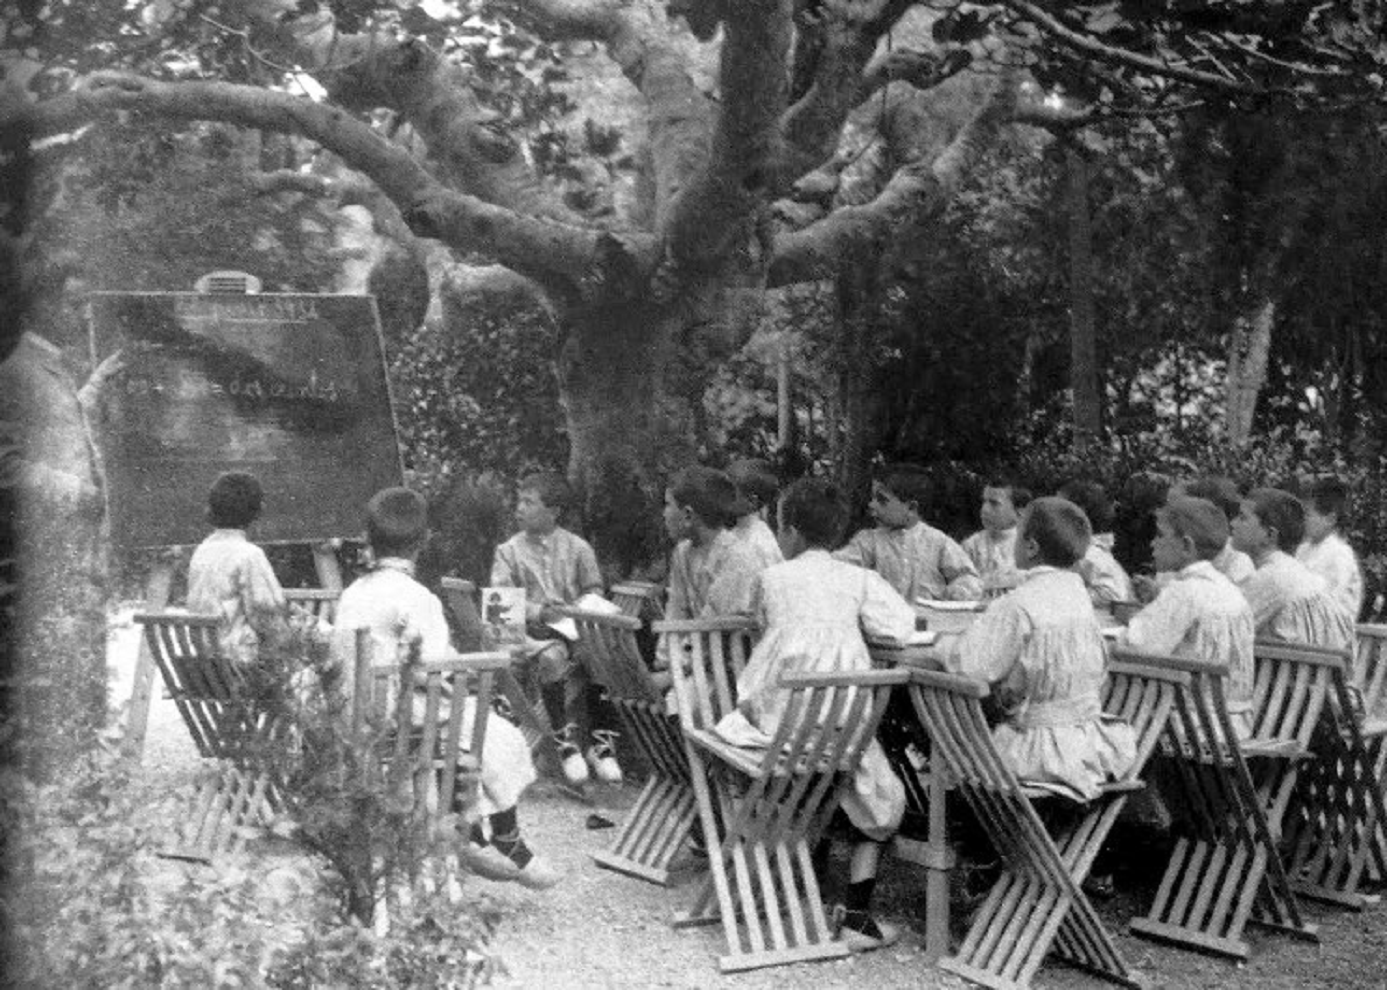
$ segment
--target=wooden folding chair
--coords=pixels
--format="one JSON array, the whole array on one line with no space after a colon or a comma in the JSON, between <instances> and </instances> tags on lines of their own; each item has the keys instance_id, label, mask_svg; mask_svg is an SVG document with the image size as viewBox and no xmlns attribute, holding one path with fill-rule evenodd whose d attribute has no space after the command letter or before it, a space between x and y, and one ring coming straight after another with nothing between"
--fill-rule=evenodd
<instances>
[{"instance_id":1,"label":"wooden folding chair","mask_svg":"<svg viewBox=\"0 0 1387 990\"><path fill-rule=\"evenodd\" d=\"M561 764L553 730L543 706L529 696L515 673L512 664L496 674L496 692L504 701L504 708L522 732L532 752L538 756L538 761L549 773L560 773ZM441 597L453 621L458 644L465 652L482 649L482 621L477 606L477 587L472 581L453 577L445 577L440 580Z\"/></svg>"},{"instance_id":2,"label":"wooden folding chair","mask_svg":"<svg viewBox=\"0 0 1387 990\"><path fill-rule=\"evenodd\" d=\"M811 858L811 846L826 826L876 729L893 687L910 677L905 671L786 675L780 685L789 692L788 708L768 748L762 752L729 745L712 731L713 695L698 692L698 666L683 664L677 654L670 661L702 829L710 841L710 875L691 911L676 920L677 924L709 923L721 918L729 952L718 959L722 972L845 956L850 951L828 924Z\"/></svg>"},{"instance_id":3,"label":"wooden folding chair","mask_svg":"<svg viewBox=\"0 0 1387 990\"><path fill-rule=\"evenodd\" d=\"M202 757L220 762L218 769L199 783L192 813L182 827L176 844L160 852L165 856L207 862L245 845L247 824L266 819L279 803L277 790L265 767L266 748L286 739L287 723L281 702L255 683L251 670L222 655L218 640L219 616L172 611L136 615L166 688Z\"/></svg>"},{"instance_id":4,"label":"wooden folding chair","mask_svg":"<svg viewBox=\"0 0 1387 990\"><path fill-rule=\"evenodd\" d=\"M508 668L511 657L503 652L477 652L437 658L420 657L417 642L405 660L377 664L371 654L371 634L365 629L355 632L350 713L351 738L374 751L375 757L362 763L367 785L397 796L410 808L409 826L416 846L440 869L450 898L461 896L452 860L461 838L453 807L460 788L475 794L497 675ZM388 888L377 890L375 928L381 935L388 929L391 894L399 891Z\"/></svg>"},{"instance_id":5,"label":"wooden folding chair","mask_svg":"<svg viewBox=\"0 0 1387 990\"><path fill-rule=\"evenodd\" d=\"M975 983L994 988L1026 988L1052 946L1061 958L1122 985L1138 985L1081 887L1129 795L1143 786L1138 777L1167 722L1177 689L1186 679L1184 674L1133 663L1115 663L1110 665L1104 710L1130 723L1136 736L1137 758L1122 779L1103 785L1099 796L1081 807L1051 836L1033 803L1038 799L1060 800L1047 789L1025 784L1001 761L983 712L982 701L990 692L985 684L968 678L920 669L911 671L910 695L934 745L934 759L943 761L952 782L969 803L1002 857L1005 869L978 910L959 951L940 960L941 967Z\"/></svg>"},{"instance_id":6,"label":"wooden folding chair","mask_svg":"<svg viewBox=\"0 0 1387 990\"><path fill-rule=\"evenodd\" d=\"M592 854L598 865L662 885L669 884L669 866L688 836L697 812L677 717L670 711L665 697L668 678L655 677L645 664L636 636L645 626L635 617L606 615L575 609L564 610L577 624L590 679L603 688L609 702L616 708L626 737L632 740L650 767L650 775L610 849Z\"/></svg>"},{"instance_id":7,"label":"wooden folding chair","mask_svg":"<svg viewBox=\"0 0 1387 990\"><path fill-rule=\"evenodd\" d=\"M1357 910L1378 903L1380 896L1361 892L1360 885L1371 876L1387 876L1387 812L1384 808L1383 778L1384 742L1387 738L1387 719L1371 716L1369 705L1379 702L1351 685L1350 658L1344 651L1320 651L1340 661L1331 671L1331 695L1322 712L1320 728L1313 737L1310 757L1301 765L1287 821L1284 849L1294 889L1306 897ZM1369 665L1358 670L1373 675L1367 680L1380 694L1380 641L1371 632L1366 657Z\"/></svg>"},{"instance_id":8,"label":"wooden folding chair","mask_svg":"<svg viewBox=\"0 0 1387 990\"><path fill-rule=\"evenodd\" d=\"M1309 940L1316 940L1316 928L1305 920L1279 853L1278 842L1300 763L1309 755L1309 740L1326 699L1334 660L1301 651L1258 643L1253 703L1254 725L1251 738L1238 741L1226 708L1225 669L1218 665L1169 658L1148 661L1189 672L1190 686L1177 695L1176 711L1162 746L1173 771L1171 784L1178 789L1177 805L1188 812L1187 833L1178 839L1149 913L1130 922L1133 933L1207 952L1246 960L1251 950L1242 935L1249 920Z\"/></svg>"}]
</instances>

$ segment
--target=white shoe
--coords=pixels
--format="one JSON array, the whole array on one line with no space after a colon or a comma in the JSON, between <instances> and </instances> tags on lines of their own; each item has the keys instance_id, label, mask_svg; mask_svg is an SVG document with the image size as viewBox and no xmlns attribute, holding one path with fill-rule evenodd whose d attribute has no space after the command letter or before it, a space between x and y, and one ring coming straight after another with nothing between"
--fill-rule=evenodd
<instances>
[{"instance_id":1,"label":"white shoe","mask_svg":"<svg viewBox=\"0 0 1387 990\"><path fill-rule=\"evenodd\" d=\"M547 889L554 886L562 880L563 876L549 861L538 855L534 855L524 867L519 870L515 880L525 887L538 890Z\"/></svg>"},{"instance_id":2,"label":"white shoe","mask_svg":"<svg viewBox=\"0 0 1387 990\"><path fill-rule=\"evenodd\" d=\"M592 734L595 743L587 750L586 758L594 776L603 783L620 785L623 781L623 774L615 756L615 749L614 745L617 733L611 730L594 730Z\"/></svg>"},{"instance_id":3,"label":"white shoe","mask_svg":"<svg viewBox=\"0 0 1387 990\"><path fill-rule=\"evenodd\" d=\"M561 731L554 734L556 744L564 776L569 783L575 786L586 784L589 779L588 765L576 744L572 741L577 733L576 726L571 723Z\"/></svg>"}]
</instances>

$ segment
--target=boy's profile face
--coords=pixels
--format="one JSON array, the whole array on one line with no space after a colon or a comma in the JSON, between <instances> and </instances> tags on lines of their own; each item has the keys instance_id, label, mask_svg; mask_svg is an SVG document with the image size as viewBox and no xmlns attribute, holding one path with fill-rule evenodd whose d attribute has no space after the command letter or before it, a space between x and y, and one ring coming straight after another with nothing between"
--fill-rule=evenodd
<instances>
[{"instance_id":1,"label":"boy's profile face","mask_svg":"<svg viewBox=\"0 0 1387 990\"><path fill-rule=\"evenodd\" d=\"M1029 507L1022 515L1018 523L1018 536L1015 542L1013 553L1013 558L1016 568L1023 571L1029 569L1039 563L1039 550L1036 540L1026 533L1030 510Z\"/></svg>"},{"instance_id":2,"label":"boy's profile face","mask_svg":"<svg viewBox=\"0 0 1387 990\"><path fill-rule=\"evenodd\" d=\"M880 482L873 482L871 499L868 506L869 512L877 524L890 529L905 529L919 519L917 510L913 503L904 502Z\"/></svg>"},{"instance_id":3,"label":"boy's profile face","mask_svg":"<svg viewBox=\"0 0 1387 990\"><path fill-rule=\"evenodd\" d=\"M1012 501L1010 489L1006 487L990 487L984 487L980 515L981 522L985 529L992 532L1000 532L1017 525L1018 517Z\"/></svg>"},{"instance_id":4,"label":"boy's profile face","mask_svg":"<svg viewBox=\"0 0 1387 990\"><path fill-rule=\"evenodd\" d=\"M1318 543L1333 532L1337 526L1337 515L1333 513L1322 513L1311 503L1307 503L1305 519L1305 539L1312 543Z\"/></svg>"},{"instance_id":5,"label":"boy's profile face","mask_svg":"<svg viewBox=\"0 0 1387 990\"><path fill-rule=\"evenodd\" d=\"M666 489L663 513L663 520L667 533L674 542L690 537L692 528L692 511L687 507L679 505L676 501L672 489Z\"/></svg>"},{"instance_id":6,"label":"boy's profile face","mask_svg":"<svg viewBox=\"0 0 1387 990\"><path fill-rule=\"evenodd\" d=\"M1230 525L1232 541L1234 548L1250 555L1255 555L1276 547L1275 532L1265 526L1256 512L1254 503L1250 500L1243 500L1238 515L1232 519Z\"/></svg>"},{"instance_id":7,"label":"boy's profile face","mask_svg":"<svg viewBox=\"0 0 1387 990\"><path fill-rule=\"evenodd\" d=\"M1158 572L1173 572L1181 570L1199 559L1191 542L1177 533L1164 518L1157 516L1157 531L1151 542L1153 565Z\"/></svg>"},{"instance_id":8,"label":"boy's profile face","mask_svg":"<svg viewBox=\"0 0 1387 990\"><path fill-rule=\"evenodd\" d=\"M545 504L539 493L532 489L523 488L518 491L515 517L518 524L525 533L542 535L552 531L557 525L558 511Z\"/></svg>"}]
</instances>

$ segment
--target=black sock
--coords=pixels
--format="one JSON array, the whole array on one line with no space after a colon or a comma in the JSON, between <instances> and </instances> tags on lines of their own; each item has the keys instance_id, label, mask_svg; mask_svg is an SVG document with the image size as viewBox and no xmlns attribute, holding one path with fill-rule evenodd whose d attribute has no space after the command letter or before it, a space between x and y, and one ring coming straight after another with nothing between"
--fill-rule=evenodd
<instances>
[{"instance_id":1,"label":"black sock","mask_svg":"<svg viewBox=\"0 0 1387 990\"><path fill-rule=\"evenodd\" d=\"M603 730L614 731L618 729L618 723L612 703L606 698L605 690L596 684L589 684L585 690L587 709L589 714L590 732Z\"/></svg>"},{"instance_id":2,"label":"black sock","mask_svg":"<svg viewBox=\"0 0 1387 990\"><path fill-rule=\"evenodd\" d=\"M563 681L544 684L540 686L541 698L552 728L556 732L563 731L567 723L566 686Z\"/></svg>"},{"instance_id":3,"label":"black sock","mask_svg":"<svg viewBox=\"0 0 1387 990\"><path fill-rule=\"evenodd\" d=\"M533 858L533 854L520 836L518 830L505 834L494 834L492 844L520 868L524 869Z\"/></svg>"},{"instance_id":4,"label":"black sock","mask_svg":"<svg viewBox=\"0 0 1387 990\"><path fill-rule=\"evenodd\" d=\"M869 909L872 896L876 882L875 876L863 880L849 883L846 889L844 903L846 909L850 915L858 913L866 915Z\"/></svg>"}]
</instances>

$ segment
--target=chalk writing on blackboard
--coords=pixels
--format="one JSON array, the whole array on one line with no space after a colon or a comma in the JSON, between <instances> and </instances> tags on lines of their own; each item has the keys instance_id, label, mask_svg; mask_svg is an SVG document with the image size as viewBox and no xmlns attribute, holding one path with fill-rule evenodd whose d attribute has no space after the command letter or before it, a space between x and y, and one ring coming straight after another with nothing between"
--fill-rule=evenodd
<instances>
[{"instance_id":1,"label":"chalk writing on blackboard","mask_svg":"<svg viewBox=\"0 0 1387 990\"><path fill-rule=\"evenodd\" d=\"M94 432L107 470L113 537L122 546L157 546L196 542L205 531L205 489L221 470L246 469L261 477L267 504L255 537L266 542L304 542L359 533L362 505L378 488L400 483L401 469L374 300L361 296L303 295L210 296L192 293L95 293L89 299L92 357L105 371Z\"/></svg>"}]
</instances>

